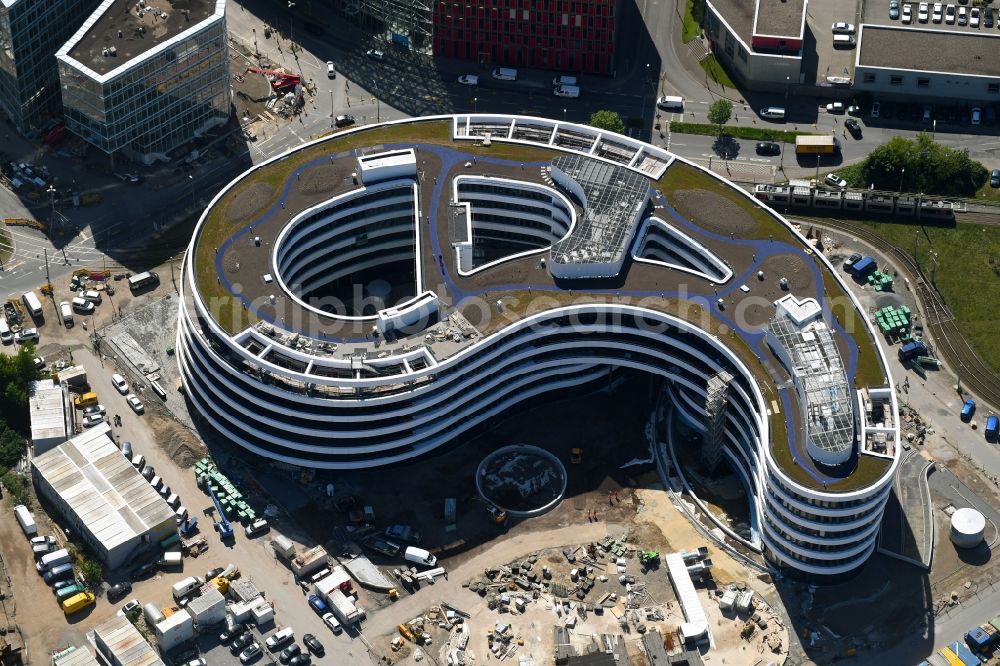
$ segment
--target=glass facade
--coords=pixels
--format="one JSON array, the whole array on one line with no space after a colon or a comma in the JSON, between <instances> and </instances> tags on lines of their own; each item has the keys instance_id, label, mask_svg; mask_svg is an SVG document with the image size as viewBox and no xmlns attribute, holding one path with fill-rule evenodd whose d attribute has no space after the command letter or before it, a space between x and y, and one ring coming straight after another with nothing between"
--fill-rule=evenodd
<instances>
[{"instance_id":1,"label":"glass facade","mask_svg":"<svg viewBox=\"0 0 1000 666\"><path fill-rule=\"evenodd\" d=\"M0 105L15 126L23 133L30 134L34 128L41 127L51 116L59 114L61 103L55 53L79 28L85 19L98 5L101 0L1 0L0 5Z\"/></svg>"},{"instance_id":2,"label":"glass facade","mask_svg":"<svg viewBox=\"0 0 1000 666\"><path fill-rule=\"evenodd\" d=\"M224 122L229 118L231 99L227 37L222 2L216 14L205 21L194 33L167 43L165 47L134 58L125 65L101 77L66 54L59 55L59 74L67 129L108 154L120 152L131 159L149 164L158 158L166 159L168 153L210 127Z\"/></svg>"}]
</instances>

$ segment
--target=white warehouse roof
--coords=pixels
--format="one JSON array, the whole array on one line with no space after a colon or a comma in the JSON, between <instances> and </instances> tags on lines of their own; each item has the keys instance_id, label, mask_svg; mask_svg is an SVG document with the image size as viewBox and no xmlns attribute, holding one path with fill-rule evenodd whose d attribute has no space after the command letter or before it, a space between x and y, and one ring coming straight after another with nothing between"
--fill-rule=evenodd
<instances>
[{"instance_id":1,"label":"white warehouse roof","mask_svg":"<svg viewBox=\"0 0 1000 666\"><path fill-rule=\"evenodd\" d=\"M31 436L32 442L41 442L47 440L60 439L64 442L68 436L67 430L64 395L61 386L52 380L32 381L29 387L29 410L31 426Z\"/></svg>"},{"instance_id":2,"label":"white warehouse roof","mask_svg":"<svg viewBox=\"0 0 1000 666\"><path fill-rule=\"evenodd\" d=\"M126 617L115 615L99 625L93 631L92 641L99 652L113 655L121 666L164 666L164 663L152 647Z\"/></svg>"},{"instance_id":3,"label":"white warehouse roof","mask_svg":"<svg viewBox=\"0 0 1000 666\"><path fill-rule=\"evenodd\" d=\"M160 525L173 517L173 511L124 456L108 435L109 427L96 427L33 459L33 464L37 471L98 540L109 550Z\"/></svg>"}]
</instances>

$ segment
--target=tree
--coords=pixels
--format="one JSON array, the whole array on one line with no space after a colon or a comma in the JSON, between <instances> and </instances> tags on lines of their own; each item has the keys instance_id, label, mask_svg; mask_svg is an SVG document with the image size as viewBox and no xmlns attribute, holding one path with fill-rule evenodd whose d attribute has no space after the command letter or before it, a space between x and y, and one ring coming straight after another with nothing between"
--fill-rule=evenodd
<instances>
[{"instance_id":1,"label":"tree","mask_svg":"<svg viewBox=\"0 0 1000 666\"><path fill-rule=\"evenodd\" d=\"M22 504L30 508L32 503L28 480L10 471L5 471L0 478L0 482L7 493L9 503L14 506Z\"/></svg>"},{"instance_id":2,"label":"tree","mask_svg":"<svg viewBox=\"0 0 1000 666\"><path fill-rule=\"evenodd\" d=\"M606 130L621 134L625 133L625 126L624 122L618 113L610 110L598 110L593 113L590 118L589 125L597 128Z\"/></svg>"},{"instance_id":3,"label":"tree","mask_svg":"<svg viewBox=\"0 0 1000 666\"><path fill-rule=\"evenodd\" d=\"M873 184L876 189L893 191L916 192L948 196L973 196L988 177L988 170L982 164L971 159L967 150L957 150L934 142L928 133L922 132L913 140L895 136L888 142L873 149L869 156L852 171L851 184L858 187L868 187Z\"/></svg>"},{"instance_id":4,"label":"tree","mask_svg":"<svg viewBox=\"0 0 1000 666\"><path fill-rule=\"evenodd\" d=\"M22 347L15 356L0 355L0 417L12 429L26 436L28 432L29 421L27 408L28 404L28 383L40 379L40 371L34 366L34 345L28 344Z\"/></svg>"},{"instance_id":5,"label":"tree","mask_svg":"<svg viewBox=\"0 0 1000 666\"><path fill-rule=\"evenodd\" d=\"M720 136L723 130L723 126L729 121L732 115L732 103L726 99L718 99L710 105L708 112L708 119L710 123L718 125L719 129Z\"/></svg>"}]
</instances>

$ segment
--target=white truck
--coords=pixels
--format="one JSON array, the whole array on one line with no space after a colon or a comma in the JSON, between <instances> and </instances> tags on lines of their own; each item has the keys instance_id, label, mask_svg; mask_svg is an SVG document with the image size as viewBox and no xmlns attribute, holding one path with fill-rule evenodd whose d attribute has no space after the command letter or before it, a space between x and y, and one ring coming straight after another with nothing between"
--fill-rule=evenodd
<instances>
[{"instance_id":1,"label":"white truck","mask_svg":"<svg viewBox=\"0 0 1000 666\"><path fill-rule=\"evenodd\" d=\"M33 517L29 509L23 505L17 505L14 510L17 521L26 535L30 538L37 535L37 526Z\"/></svg>"},{"instance_id":2,"label":"white truck","mask_svg":"<svg viewBox=\"0 0 1000 666\"><path fill-rule=\"evenodd\" d=\"M359 608L354 604L353 599L348 597L339 588L329 592L328 599L330 603L330 607L335 616L345 627L361 621L365 616L364 611Z\"/></svg>"},{"instance_id":3,"label":"white truck","mask_svg":"<svg viewBox=\"0 0 1000 666\"><path fill-rule=\"evenodd\" d=\"M437 562L436 557L427 550L411 546L406 548L404 556L407 561L430 567L435 567Z\"/></svg>"}]
</instances>

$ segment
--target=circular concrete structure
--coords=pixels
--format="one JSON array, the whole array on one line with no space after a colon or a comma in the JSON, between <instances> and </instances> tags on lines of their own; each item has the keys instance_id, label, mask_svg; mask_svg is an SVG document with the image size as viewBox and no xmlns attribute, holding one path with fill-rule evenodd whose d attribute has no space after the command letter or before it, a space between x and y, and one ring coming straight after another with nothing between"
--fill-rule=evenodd
<instances>
[{"instance_id":1,"label":"circular concrete structure","mask_svg":"<svg viewBox=\"0 0 1000 666\"><path fill-rule=\"evenodd\" d=\"M971 508L960 508L951 517L950 538L954 545L960 548L974 548L983 543L986 523L984 515L980 512Z\"/></svg>"},{"instance_id":2,"label":"circular concrete structure","mask_svg":"<svg viewBox=\"0 0 1000 666\"><path fill-rule=\"evenodd\" d=\"M177 360L192 413L227 441L261 457L315 469L348 469L400 465L441 448L457 451L465 436L530 405L604 382L619 367L660 376L677 415L711 441L716 456L726 456L749 487L761 550L777 566L822 578L846 574L862 566L875 549L878 529L899 456L898 412L891 376L864 310L833 266L788 221L740 188L665 149L591 127L542 118L483 114L413 119L348 130L295 148L249 170L218 193L198 223L185 259L180 287ZM778 298L794 295L802 334L766 338L760 327L776 318ZM806 319L808 302L827 302L829 294L857 310L858 330L847 331L825 306ZM848 457L834 468L817 464L809 446L826 438ZM837 390L815 386L825 375L790 378L815 364L837 369ZM385 288L365 289L380 278L391 284L390 303L377 303ZM775 355L774 348L793 338L804 352ZM825 346L812 329L820 323L828 329Z\"/></svg>"},{"instance_id":3,"label":"circular concrete structure","mask_svg":"<svg viewBox=\"0 0 1000 666\"><path fill-rule=\"evenodd\" d=\"M535 446L520 444L500 448L486 456L477 468L475 479L477 490L481 497L503 509L512 517L528 517L540 515L554 508L564 496L568 480L564 464L550 452Z\"/></svg>"}]
</instances>

